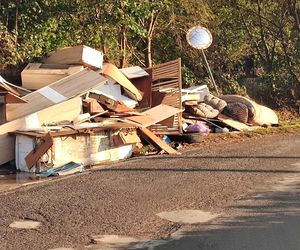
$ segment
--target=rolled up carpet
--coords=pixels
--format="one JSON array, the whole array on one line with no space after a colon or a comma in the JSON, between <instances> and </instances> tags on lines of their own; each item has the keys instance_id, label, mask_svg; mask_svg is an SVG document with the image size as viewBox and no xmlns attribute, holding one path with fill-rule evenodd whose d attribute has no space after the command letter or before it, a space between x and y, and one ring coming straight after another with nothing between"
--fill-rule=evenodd
<instances>
[{"instance_id":1,"label":"rolled up carpet","mask_svg":"<svg viewBox=\"0 0 300 250\"><path fill-rule=\"evenodd\" d=\"M262 126L263 125L271 125L278 124L278 117L275 112L271 109L265 106L258 104L255 102L245 97L237 95L223 95L219 97L228 103L235 103L237 102L245 104L248 108L248 118L249 116L248 122L253 124L256 125Z\"/></svg>"},{"instance_id":2,"label":"rolled up carpet","mask_svg":"<svg viewBox=\"0 0 300 250\"><path fill-rule=\"evenodd\" d=\"M235 103L228 103L226 107L223 111L224 114L238 121L243 123L247 123L248 121L248 108L245 104L237 102L233 102Z\"/></svg>"}]
</instances>

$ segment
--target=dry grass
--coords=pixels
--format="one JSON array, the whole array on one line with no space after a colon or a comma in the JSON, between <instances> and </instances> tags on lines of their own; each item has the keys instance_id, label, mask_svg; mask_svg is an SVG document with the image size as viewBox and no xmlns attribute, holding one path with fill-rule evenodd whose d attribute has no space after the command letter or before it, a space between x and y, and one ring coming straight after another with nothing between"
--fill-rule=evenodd
<instances>
[{"instance_id":1,"label":"dry grass","mask_svg":"<svg viewBox=\"0 0 300 250\"><path fill-rule=\"evenodd\" d=\"M232 138L250 138L265 135L275 134L294 133L300 133L300 119L296 119L296 120L282 122L278 127L258 128L252 131L234 132L223 134L225 133L215 134L211 134L204 139L207 141L211 140L215 140L217 138L229 139Z\"/></svg>"}]
</instances>

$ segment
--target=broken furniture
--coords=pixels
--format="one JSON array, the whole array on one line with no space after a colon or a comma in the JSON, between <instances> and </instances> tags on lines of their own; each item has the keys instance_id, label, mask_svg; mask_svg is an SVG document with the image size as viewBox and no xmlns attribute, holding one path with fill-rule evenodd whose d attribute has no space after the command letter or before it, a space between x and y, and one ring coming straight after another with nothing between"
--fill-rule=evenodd
<instances>
[{"instance_id":1,"label":"broken furniture","mask_svg":"<svg viewBox=\"0 0 300 250\"><path fill-rule=\"evenodd\" d=\"M109 160L122 159L130 156L135 143L141 144L140 137L144 138L160 152L177 153L157 135L172 134L180 134L182 130L181 125L181 63L180 59L158 65L145 70L137 66L120 69L110 63L102 65L103 54L85 46L77 46L59 50L51 53L44 60L45 64L37 63L28 65L24 70L22 76L26 86L38 90L24 95L5 85L0 97L5 107L2 111L3 119L0 128L0 165L15 159L19 169L23 171L38 172L63 165L72 161L83 166L96 164ZM135 132L138 126L139 133Z\"/></svg>"},{"instance_id":2,"label":"broken furniture","mask_svg":"<svg viewBox=\"0 0 300 250\"><path fill-rule=\"evenodd\" d=\"M105 125L94 124L94 127L83 124L79 126L68 126L55 131L51 131L47 133L42 132L17 131L12 133L16 135L16 166L18 170L28 172L39 172L46 171L51 168L66 164L71 161L77 162L85 166L90 166L109 161L114 161L129 158L132 153L132 145L137 142L131 139L128 143L128 139L124 138L124 133L126 136L127 131L136 128L132 125L121 123L113 123ZM113 137L122 132L123 141L116 143Z\"/></svg>"}]
</instances>

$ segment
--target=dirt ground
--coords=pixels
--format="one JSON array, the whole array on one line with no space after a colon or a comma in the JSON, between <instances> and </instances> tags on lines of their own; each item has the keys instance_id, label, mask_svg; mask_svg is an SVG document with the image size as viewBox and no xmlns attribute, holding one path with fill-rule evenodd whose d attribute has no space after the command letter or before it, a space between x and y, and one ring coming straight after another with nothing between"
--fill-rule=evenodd
<instances>
[{"instance_id":1,"label":"dirt ground","mask_svg":"<svg viewBox=\"0 0 300 250\"><path fill-rule=\"evenodd\" d=\"M165 211L185 209L199 209L216 213L231 213L230 206L245 195L263 190L269 185L275 183L287 175L299 172L290 165L300 160L300 134L286 134L228 141L222 140L214 143L195 145L184 148L182 156L169 156L165 155L134 158L95 170L91 172L62 179L57 179L19 188L15 190L0 193L0 249L48 249L62 247L71 247L80 249L91 243L91 235L111 234L122 235L152 239L164 239L183 225L162 220L156 214ZM15 229L8 227L12 222L21 219L31 219L41 222L41 226L33 230Z\"/></svg>"}]
</instances>

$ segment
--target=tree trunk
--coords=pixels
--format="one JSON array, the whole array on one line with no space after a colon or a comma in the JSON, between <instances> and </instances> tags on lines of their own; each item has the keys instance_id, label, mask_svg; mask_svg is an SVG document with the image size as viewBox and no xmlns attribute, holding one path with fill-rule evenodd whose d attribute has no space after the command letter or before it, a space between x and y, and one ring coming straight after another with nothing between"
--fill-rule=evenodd
<instances>
[{"instance_id":1,"label":"tree trunk","mask_svg":"<svg viewBox=\"0 0 300 250\"><path fill-rule=\"evenodd\" d=\"M145 55L145 59L146 65L147 67L151 67L153 66L152 57L152 41L154 30L159 14L159 12L155 12L153 11L151 15L151 18L148 23L148 29L147 40L146 44L147 48Z\"/></svg>"},{"instance_id":2,"label":"tree trunk","mask_svg":"<svg viewBox=\"0 0 300 250\"><path fill-rule=\"evenodd\" d=\"M127 67L128 64L127 59L127 32L126 27L122 27L121 29L120 46L121 55L120 62L120 68Z\"/></svg>"},{"instance_id":3,"label":"tree trunk","mask_svg":"<svg viewBox=\"0 0 300 250\"><path fill-rule=\"evenodd\" d=\"M147 40L147 44L146 59L146 65L147 67L151 67L153 66L152 59L152 37L148 37Z\"/></svg>"}]
</instances>

